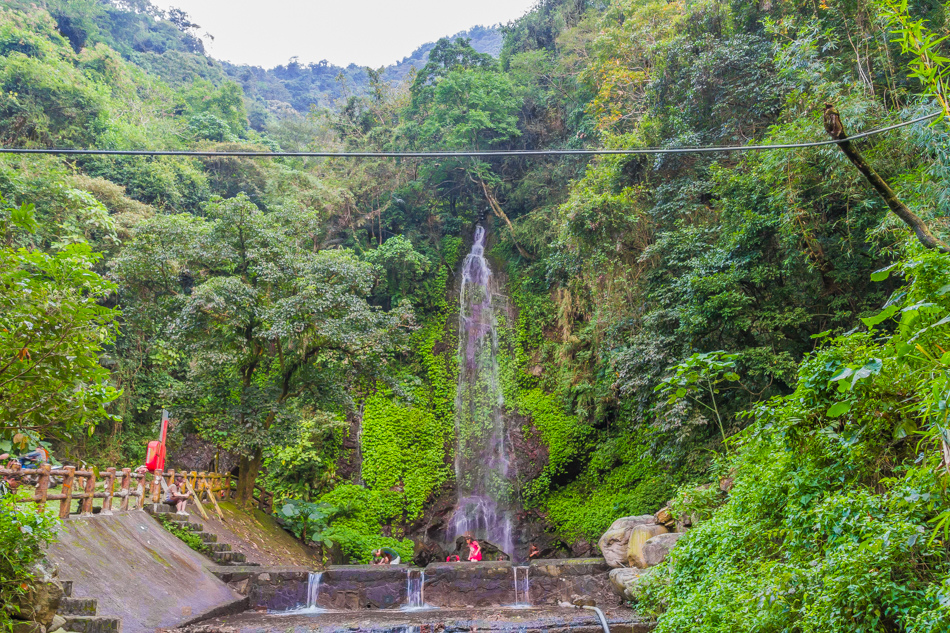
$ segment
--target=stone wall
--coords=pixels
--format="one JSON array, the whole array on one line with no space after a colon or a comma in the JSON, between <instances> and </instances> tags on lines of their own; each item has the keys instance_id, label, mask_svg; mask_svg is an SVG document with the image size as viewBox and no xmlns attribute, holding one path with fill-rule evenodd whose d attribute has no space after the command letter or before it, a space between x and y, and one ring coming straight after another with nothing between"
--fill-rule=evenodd
<instances>
[{"instance_id":1,"label":"stone wall","mask_svg":"<svg viewBox=\"0 0 950 633\"><path fill-rule=\"evenodd\" d=\"M398 608L407 603L407 574L409 567L405 565L350 565L346 566L330 566L322 573L317 603L319 607L338 610L386 609Z\"/></svg>"},{"instance_id":2,"label":"stone wall","mask_svg":"<svg viewBox=\"0 0 950 633\"><path fill-rule=\"evenodd\" d=\"M610 567L603 558L588 558L586 559L557 559L532 561L529 569L530 593L531 605L556 605L563 602L572 602L575 596L590 597L601 607L611 607L620 605L621 601L612 587L609 580Z\"/></svg>"},{"instance_id":3,"label":"stone wall","mask_svg":"<svg viewBox=\"0 0 950 633\"><path fill-rule=\"evenodd\" d=\"M465 563L434 563L427 566L424 571L423 600L426 605L438 607L480 607L509 605L514 603L514 586L512 565L508 562L467 562Z\"/></svg>"},{"instance_id":4,"label":"stone wall","mask_svg":"<svg viewBox=\"0 0 950 633\"><path fill-rule=\"evenodd\" d=\"M310 572L306 567L219 566L208 568L213 574L226 583L235 591L244 596L248 596L250 610L284 611L292 610L306 605L308 584Z\"/></svg>"}]
</instances>

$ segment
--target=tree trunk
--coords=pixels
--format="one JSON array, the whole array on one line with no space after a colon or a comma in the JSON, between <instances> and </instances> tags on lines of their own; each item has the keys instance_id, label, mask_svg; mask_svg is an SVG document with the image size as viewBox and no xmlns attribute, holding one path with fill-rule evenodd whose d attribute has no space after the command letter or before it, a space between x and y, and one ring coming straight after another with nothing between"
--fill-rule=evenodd
<instances>
[{"instance_id":1,"label":"tree trunk","mask_svg":"<svg viewBox=\"0 0 950 633\"><path fill-rule=\"evenodd\" d=\"M935 249L945 253L950 253L950 247L932 234L924 222L905 205L901 202L894 192L852 145L844 131L840 116L833 104L825 104L823 118L825 129L833 139L843 141L837 144L842 151L884 200L890 209L906 224L913 230L921 244L930 249Z\"/></svg>"},{"instance_id":2,"label":"tree trunk","mask_svg":"<svg viewBox=\"0 0 950 633\"><path fill-rule=\"evenodd\" d=\"M245 491L247 488L247 482L249 470L249 464L250 460L245 456L240 456L239 461L238 474L235 495L235 499L239 505L243 505L243 500L245 497Z\"/></svg>"},{"instance_id":3,"label":"tree trunk","mask_svg":"<svg viewBox=\"0 0 950 633\"><path fill-rule=\"evenodd\" d=\"M262 460L263 449L257 449L252 458L242 458L241 463L242 468L240 472L244 474L244 489L238 493L238 497L241 505L248 508L253 502L253 493Z\"/></svg>"}]
</instances>

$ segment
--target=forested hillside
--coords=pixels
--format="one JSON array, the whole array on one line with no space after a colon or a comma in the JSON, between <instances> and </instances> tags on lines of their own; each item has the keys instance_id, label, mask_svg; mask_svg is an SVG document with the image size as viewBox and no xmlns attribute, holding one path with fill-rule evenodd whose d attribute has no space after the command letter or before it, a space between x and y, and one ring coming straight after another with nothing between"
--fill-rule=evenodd
<instances>
[{"instance_id":1,"label":"forested hillside","mask_svg":"<svg viewBox=\"0 0 950 633\"><path fill-rule=\"evenodd\" d=\"M519 539L556 554L588 555L614 518L655 512L668 501L694 524L668 560L645 577L636 607L659 618L659 631L944 631L950 628L950 420L950 255L945 247L926 248L837 145L769 151L631 155L409 159L343 159L4 155L0 161L1 299L0 451L50 441L57 456L104 466L141 461L164 407L174 412L173 444L191 446L199 439L236 462L245 500L257 480L294 508L282 517L353 561L386 544L408 557L415 542L444 537L453 505L459 268L479 221L489 227L489 259L502 287L498 370L508 427L518 458ZM183 13L161 14L146 0L13 0L0 8L0 142L4 147L296 151L497 150L774 145L826 140L832 104L849 134L940 112L939 117L851 143L904 203L945 244L950 238L947 5L938 0L546 0L506 27L498 57L448 37L385 71L292 63L273 70L229 66L205 56L196 28Z\"/></svg>"}]
</instances>

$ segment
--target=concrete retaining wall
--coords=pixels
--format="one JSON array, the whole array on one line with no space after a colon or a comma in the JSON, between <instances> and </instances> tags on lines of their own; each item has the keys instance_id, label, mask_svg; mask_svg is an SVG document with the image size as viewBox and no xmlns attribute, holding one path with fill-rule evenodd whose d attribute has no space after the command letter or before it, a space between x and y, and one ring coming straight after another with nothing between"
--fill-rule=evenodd
<instances>
[{"instance_id":1,"label":"concrete retaining wall","mask_svg":"<svg viewBox=\"0 0 950 633\"><path fill-rule=\"evenodd\" d=\"M622 602L611 586L609 580L610 567L602 557L589 559L557 559L532 561L529 571L531 605L556 605L560 602L570 602L575 595L592 597L598 606L605 607L617 606Z\"/></svg>"},{"instance_id":2,"label":"concrete retaining wall","mask_svg":"<svg viewBox=\"0 0 950 633\"><path fill-rule=\"evenodd\" d=\"M421 570L402 565L392 566L331 566L321 574L317 606L336 610L396 609L409 604L407 572L424 573L423 600L427 606L445 608L505 606L516 604L513 566L508 562L480 562L476 563L434 563ZM532 561L528 570L530 587L529 592L531 604L538 606L569 602L577 595L593 598L599 606L612 607L619 604L619 599L611 589L608 577L609 568L603 559L561 559ZM259 568L223 567L215 569L215 573L241 593L249 596L251 608L285 612L305 605L309 574L304 568ZM517 600L524 602L524 595L519 595ZM524 568L518 574L523 578Z\"/></svg>"}]
</instances>

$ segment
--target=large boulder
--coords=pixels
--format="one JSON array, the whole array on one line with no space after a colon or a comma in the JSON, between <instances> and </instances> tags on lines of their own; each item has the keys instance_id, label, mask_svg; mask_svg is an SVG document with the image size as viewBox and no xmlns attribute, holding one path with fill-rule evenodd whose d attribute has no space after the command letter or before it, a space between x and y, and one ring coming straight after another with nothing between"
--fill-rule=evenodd
<instances>
[{"instance_id":1,"label":"large boulder","mask_svg":"<svg viewBox=\"0 0 950 633\"><path fill-rule=\"evenodd\" d=\"M638 568L630 567L613 569L609 574L610 583L615 592L624 599L630 601L639 601L643 579L648 572Z\"/></svg>"},{"instance_id":2,"label":"large boulder","mask_svg":"<svg viewBox=\"0 0 950 633\"><path fill-rule=\"evenodd\" d=\"M682 533L667 533L654 536L645 542L641 549L643 561L646 567L651 567L663 562L675 544L683 535Z\"/></svg>"},{"instance_id":3,"label":"large boulder","mask_svg":"<svg viewBox=\"0 0 950 633\"><path fill-rule=\"evenodd\" d=\"M624 567L627 563L627 549L631 533L636 526L653 524L654 520L653 515L626 516L616 520L598 541L598 545L608 565L612 567Z\"/></svg>"},{"instance_id":4,"label":"large boulder","mask_svg":"<svg viewBox=\"0 0 950 633\"><path fill-rule=\"evenodd\" d=\"M667 533L668 531L664 526L651 523L636 526L631 532L628 542L626 556L627 563L631 566L642 568L647 567L643 554L643 547L648 540L658 535Z\"/></svg>"}]
</instances>

